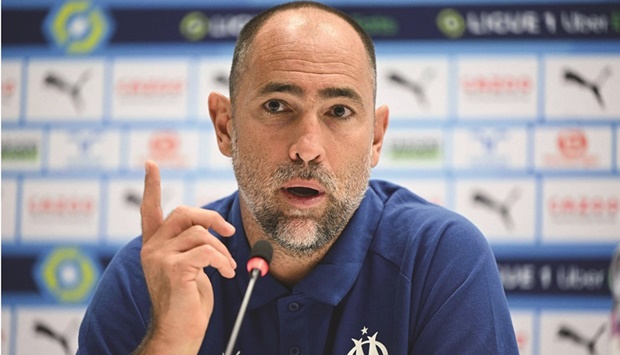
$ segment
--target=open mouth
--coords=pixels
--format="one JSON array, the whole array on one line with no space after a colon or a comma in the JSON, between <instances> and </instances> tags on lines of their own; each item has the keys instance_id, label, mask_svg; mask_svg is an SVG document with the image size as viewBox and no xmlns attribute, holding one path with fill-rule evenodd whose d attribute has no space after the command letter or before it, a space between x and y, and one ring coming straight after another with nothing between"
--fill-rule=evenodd
<instances>
[{"instance_id":1,"label":"open mouth","mask_svg":"<svg viewBox=\"0 0 620 355\"><path fill-rule=\"evenodd\" d=\"M311 197L315 196L319 194L319 191L316 190L311 188L303 187L289 187L291 188L286 188L287 192L288 192L293 195L299 197Z\"/></svg>"}]
</instances>

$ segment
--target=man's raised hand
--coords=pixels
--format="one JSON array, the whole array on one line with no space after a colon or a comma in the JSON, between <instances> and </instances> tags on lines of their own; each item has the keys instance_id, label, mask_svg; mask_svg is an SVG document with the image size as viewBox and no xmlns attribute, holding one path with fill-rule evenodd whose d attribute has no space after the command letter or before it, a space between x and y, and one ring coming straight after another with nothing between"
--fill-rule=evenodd
<instances>
[{"instance_id":1,"label":"man's raised hand","mask_svg":"<svg viewBox=\"0 0 620 355\"><path fill-rule=\"evenodd\" d=\"M148 334L138 350L142 353L153 353L196 354L200 348L213 308L213 292L210 280L202 269L208 266L216 268L223 277L232 278L235 274L236 263L225 246L209 232L209 228L223 236L232 236L236 229L215 211L181 206L176 209L164 220L161 208L161 182L159 169L153 161L147 161L145 165L145 173L144 193L141 208L142 240L141 260L152 304L152 319Z\"/></svg>"}]
</instances>

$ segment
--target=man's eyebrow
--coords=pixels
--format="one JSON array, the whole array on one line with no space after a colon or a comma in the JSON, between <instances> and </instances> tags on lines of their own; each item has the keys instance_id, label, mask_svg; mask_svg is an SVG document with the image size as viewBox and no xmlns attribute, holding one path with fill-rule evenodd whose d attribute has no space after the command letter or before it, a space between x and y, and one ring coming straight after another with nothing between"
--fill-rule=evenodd
<instances>
[{"instance_id":1,"label":"man's eyebrow","mask_svg":"<svg viewBox=\"0 0 620 355\"><path fill-rule=\"evenodd\" d=\"M349 98L363 105L363 101L360 95L354 90L350 88L344 87L329 87L319 91L319 95L323 98L327 99L332 98Z\"/></svg>"},{"instance_id":2,"label":"man's eyebrow","mask_svg":"<svg viewBox=\"0 0 620 355\"><path fill-rule=\"evenodd\" d=\"M299 86L291 84L273 82L269 83L260 89L259 94L262 95L278 92L281 93L288 93L292 94L296 96L303 96L304 90Z\"/></svg>"}]
</instances>

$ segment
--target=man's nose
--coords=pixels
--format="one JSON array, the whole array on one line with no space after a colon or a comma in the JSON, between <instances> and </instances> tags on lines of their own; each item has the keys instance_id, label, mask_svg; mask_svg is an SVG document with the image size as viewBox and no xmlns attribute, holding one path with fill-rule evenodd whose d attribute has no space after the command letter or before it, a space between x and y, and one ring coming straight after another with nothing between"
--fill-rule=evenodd
<instances>
[{"instance_id":1,"label":"man's nose","mask_svg":"<svg viewBox=\"0 0 620 355\"><path fill-rule=\"evenodd\" d=\"M311 115L305 115L299 119L293 130L293 141L289 151L289 156L292 161L301 161L307 164L312 163L321 163L325 156L325 146L322 123L318 117Z\"/></svg>"}]
</instances>

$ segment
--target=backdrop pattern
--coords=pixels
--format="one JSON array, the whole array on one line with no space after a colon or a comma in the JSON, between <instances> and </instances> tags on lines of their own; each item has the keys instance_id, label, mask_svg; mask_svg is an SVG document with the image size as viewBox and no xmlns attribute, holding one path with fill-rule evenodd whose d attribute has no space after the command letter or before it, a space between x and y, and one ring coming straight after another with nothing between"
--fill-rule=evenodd
<instances>
[{"instance_id":1,"label":"backdrop pattern","mask_svg":"<svg viewBox=\"0 0 620 355\"><path fill-rule=\"evenodd\" d=\"M330 2L355 17L376 39L378 62L378 104L390 105L391 121L381 161L372 177L397 181L424 197L467 216L485 233L495 253L509 300L521 354L606 354L611 352L612 306L609 265L620 238L620 5L616 2L505 2L499 5L484 1L422 2L392 1L388 6L364 0ZM2 12L2 354L67 354L76 352L78 325L100 274L119 247L138 234L144 160L155 159L163 169L162 205L166 213L179 204L200 206L235 190L230 161L218 154L205 100L211 90L227 94L228 74L234 41L243 23L272 2L242 1L172 1L4 0Z\"/></svg>"}]
</instances>

